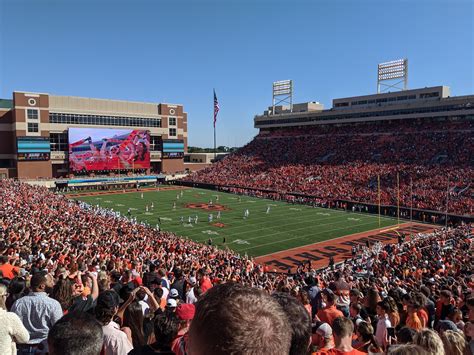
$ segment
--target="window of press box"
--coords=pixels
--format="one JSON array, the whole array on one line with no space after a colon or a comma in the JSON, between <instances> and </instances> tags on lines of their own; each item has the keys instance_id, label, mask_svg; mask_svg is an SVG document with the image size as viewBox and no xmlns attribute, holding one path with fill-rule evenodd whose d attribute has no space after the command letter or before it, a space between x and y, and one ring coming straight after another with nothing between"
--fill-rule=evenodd
<instances>
[{"instance_id":1,"label":"window of press box","mask_svg":"<svg viewBox=\"0 0 474 355\"><path fill-rule=\"evenodd\" d=\"M33 119L37 120L38 118L38 110L34 109L28 109L27 112L27 118L29 119Z\"/></svg>"},{"instance_id":2,"label":"window of press box","mask_svg":"<svg viewBox=\"0 0 474 355\"><path fill-rule=\"evenodd\" d=\"M174 128L169 128L169 136L176 136L176 129Z\"/></svg>"},{"instance_id":3,"label":"window of press box","mask_svg":"<svg viewBox=\"0 0 474 355\"><path fill-rule=\"evenodd\" d=\"M176 126L176 117L169 117L169 126Z\"/></svg>"}]
</instances>

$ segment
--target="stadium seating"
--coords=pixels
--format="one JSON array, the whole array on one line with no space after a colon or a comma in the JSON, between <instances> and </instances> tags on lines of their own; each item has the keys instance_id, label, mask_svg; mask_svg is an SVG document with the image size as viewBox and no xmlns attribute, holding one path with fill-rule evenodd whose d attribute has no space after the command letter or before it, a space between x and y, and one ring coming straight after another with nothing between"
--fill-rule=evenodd
<instances>
[{"instance_id":1,"label":"stadium seating","mask_svg":"<svg viewBox=\"0 0 474 355\"><path fill-rule=\"evenodd\" d=\"M263 131L246 146L210 167L186 177L184 181L207 183L215 185L267 189L283 192L299 193L315 196L327 201L346 200L376 204L378 199L377 175L381 177L381 205L397 205L397 172L400 177L400 205L410 207L435 211L445 211L447 191L449 191L448 212L460 215L472 215L474 208L471 185L474 177L472 150L474 146L474 128L472 122L422 122L414 121L410 123L400 122L335 126L319 126Z\"/></svg>"},{"instance_id":2,"label":"stadium seating","mask_svg":"<svg viewBox=\"0 0 474 355\"><path fill-rule=\"evenodd\" d=\"M66 348L81 346L80 353L98 354L102 348L106 353L121 354L135 348L133 355L148 347L147 342L169 353L181 354L189 350L188 337L196 337L192 329L210 342L199 346L212 346L214 341L246 347L246 343L238 340L236 332L226 332L213 338L210 319L217 316L230 322L236 320L235 329L245 324L246 340L253 339L261 347L259 353L272 344L251 336L250 326L264 332L269 339L280 331L281 354L303 354L292 349L306 348L313 329L312 346L322 354L330 347L338 348L351 346L352 338L340 339L340 323L350 331L355 325L358 330L353 347L367 352L366 346L388 348L386 327L395 327L399 332L399 343L405 331L415 337L409 340L422 346L417 337L433 336L442 349L446 330L455 332L465 346L465 339L459 331L473 326L474 310L472 260L465 256L472 255L471 225L464 225L427 234L418 234L402 244L359 246L355 258L337 266L323 270L313 270L310 263L303 265L292 275L277 274L234 252L200 244L131 220L112 211L69 200L42 187L28 185L12 180L0 180L0 308L5 307L19 316L26 328L11 338L2 335L1 341L17 342L21 352L37 350L39 345L50 346L50 354L58 354ZM339 318L331 318L328 325L321 322L330 313L350 317L351 323ZM369 344L361 334L369 322L368 335L375 339ZM42 332L32 329L29 319L38 319ZM282 309L267 297L266 293L274 294L281 304ZM291 325L291 340L281 323L286 321ZM194 329L192 319L196 313L202 328ZM259 319L279 326L262 328ZM159 338L167 325L167 342ZM240 307L239 297L244 297L247 307ZM219 284L227 284L209 293L205 292ZM26 298L31 299L31 307L24 306ZM74 340L79 337L86 340L83 345ZM334 332L334 343L326 337ZM440 335L426 328L437 328ZM96 320L84 312L95 313ZM117 338L123 350L117 350ZM60 319L62 312L71 314ZM446 348L454 341L447 339ZM244 286L232 286L233 282ZM471 339L467 329L467 340Z\"/></svg>"}]
</instances>

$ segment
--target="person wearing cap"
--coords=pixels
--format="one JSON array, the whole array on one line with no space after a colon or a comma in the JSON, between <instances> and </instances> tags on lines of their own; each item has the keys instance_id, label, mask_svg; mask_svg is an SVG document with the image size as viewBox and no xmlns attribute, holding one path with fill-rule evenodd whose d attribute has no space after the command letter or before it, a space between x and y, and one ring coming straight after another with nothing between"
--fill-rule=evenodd
<instances>
[{"instance_id":1,"label":"person wearing cap","mask_svg":"<svg viewBox=\"0 0 474 355\"><path fill-rule=\"evenodd\" d=\"M352 346L352 338L354 329L352 321L350 319L342 317L338 317L333 321L332 331L334 338L335 345L334 348L321 350L315 353L314 355L364 355L365 353L355 349Z\"/></svg>"},{"instance_id":2,"label":"person wearing cap","mask_svg":"<svg viewBox=\"0 0 474 355\"><path fill-rule=\"evenodd\" d=\"M186 296L186 303L193 304L197 302L199 297L201 294L201 289L198 287L196 287L197 283L196 277L191 276L190 278L189 276L189 284L191 287L187 293Z\"/></svg>"},{"instance_id":3,"label":"person wearing cap","mask_svg":"<svg viewBox=\"0 0 474 355\"><path fill-rule=\"evenodd\" d=\"M177 301L174 299L171 298L167 300L166 306L166 310L173 312L175 312L177 307Z\"/></svg>"},{"instance_id":4,"label":"person wearing cap","mask_svg":"<svg viewBox=\"0 0 474 355\"><path fill-rule=\"evenodd\" d=\"M113 289L100 293L97 301L97 305L95 309L96 319L102 324L104 344L103 347L104 355L115 355L128 354L133 348L131 336L131 332L129 328L121 328L117 323L113 321L113 317L117 314L119 307L120 299L118 294Z\"/></svg>"},{"instance_id":5,"label":"person wearing cap","mask_svg":"<svg viewBox=\"0 0 474 355\"><path fill-rule=\"evenodd\" d=\"M178 290L174 289L175 288L172 288L169 293L169 295L168 297L177 301L178 302L182 302L182 298L181 300Z\"/></svg>"},{"instance_id":6,"label":"person wearing cap","mask_svg":"<svg viewBox=\"0 0 474 355\"><path fill-rule=\"evenodd\" d=\"M332 329L329 324L321 322L317 322L312 328L312 345L316 347L316 351L328 350L334 348L334 343Z\"/></svg>"},{"instance_id":7,"label":"person wearing cap","mask_svg":"<svg viewBox=\"0 0 474 355\"><path fill-rule=\"evenodd\" d=\"M177 336L173 341L172 345L172 349L176 355L187 355L187 343L188 333L191 322L194 317L195 312L195 308L194 304L180 304L176 309L175 313L179 321L179 330Z\"/></svg>"},{"instance_id":8,"label":"person wearing cap","mask_svg":"<svg viewBox=\"0 0 474 355\"><path fill-rule=\"evenodd\" d=\"M343 313L337 309L335 305L336 296L331 289L327 288L322 291L322 295L323 301L327 306L317 312L317 317L323 322L328 323L331 327L334 320L339 317L343 317Z\"/></svg>"}]
</instances>

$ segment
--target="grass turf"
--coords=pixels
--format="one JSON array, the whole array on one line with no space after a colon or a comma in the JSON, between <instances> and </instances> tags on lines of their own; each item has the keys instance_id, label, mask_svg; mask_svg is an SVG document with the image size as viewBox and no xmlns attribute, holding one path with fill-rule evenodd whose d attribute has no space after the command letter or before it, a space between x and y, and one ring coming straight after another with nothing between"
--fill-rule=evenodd
<instances>
[{"instance_id":1,"label":"grass turf","mask_svg":"<svg viewBox=\"0 0 474 355\"><path fill-rule=\"evenodd\" d=\"M396 219L382 217L380 227L378 216L318 208L269 200L200 189L184 189L182 195L179 190L157 191L144 191L142 200L141 192L91 196L80 196L76 198L91 204L113 209L126 215L129 207L133 215L140 221L146 221L154 227L161 218L161 229L204 243L212 238L213 244L223 247L223 237L227 238L225 246L239 253L254 256L259 256L352 234L395 225ZM186 204L207 204L212 199L213 203L224 206L227 210L221 212L221 219L216 219L217 212L185 207ZM198 223L188 223L188 216L198 216ZM249 209L249 218L243 219L245 209ZM213 223L208 222L209 213L213 214ZM223 223L224 227L213 226L215 222ZM270 206L270 213L266 213L267 206ZM184 223L179 222L182 215ZM145 211L147 204L150 212ZM152 201L154 205L153 211L151 207ZM175 201L176 208L172 209Z\"/></svg>"}]
</instances>

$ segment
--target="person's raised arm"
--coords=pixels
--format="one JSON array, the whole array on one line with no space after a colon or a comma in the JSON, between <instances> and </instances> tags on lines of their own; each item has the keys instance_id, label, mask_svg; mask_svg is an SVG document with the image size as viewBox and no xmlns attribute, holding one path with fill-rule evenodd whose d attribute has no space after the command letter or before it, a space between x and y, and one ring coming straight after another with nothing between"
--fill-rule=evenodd
<instances>
[{"instance_id":1,"label":"person's raised arm","mask_svg":"<svg viewBox=\"0 0 474 355\"><path fill-rule=\"evenodd\" d=\"M148 297L147 300L147 302L152 312L156 311L160 306L153 294L147 287L141 286L141 289L144 290Z\"/></svg>"},{"instance_id":2,"label":"person's raised arm","mask_svg":"<svg viewBox=\"0 0 474 355\"><path fill-rule=\"evenodd\" d=\"M117 316L121 319L123 319L123 315L127 307L135 300L136 294L136 293L139 289L140 288L135 288L130 294L128 299L127 300L119 309L117 313Z\"/></svg>"},{"instance_id":3,"label":"person's raised arm","mask_svg":"<svg viewBox=\"0 0 474 355\"><path fill-rule=\"evenodd\" d=\"M93 300L96 300L98 297L99 293L99 289L98 285L97 278L93 273L88 273L88 277L92 280L92 285L91 296Z\"/></svg>"}]
</instances>

